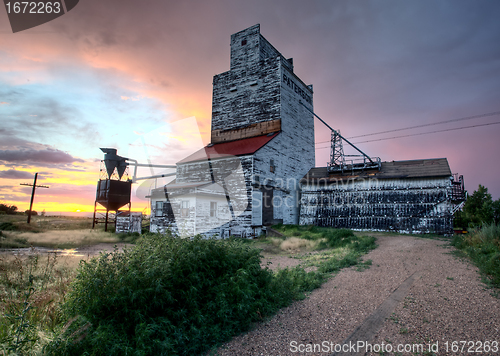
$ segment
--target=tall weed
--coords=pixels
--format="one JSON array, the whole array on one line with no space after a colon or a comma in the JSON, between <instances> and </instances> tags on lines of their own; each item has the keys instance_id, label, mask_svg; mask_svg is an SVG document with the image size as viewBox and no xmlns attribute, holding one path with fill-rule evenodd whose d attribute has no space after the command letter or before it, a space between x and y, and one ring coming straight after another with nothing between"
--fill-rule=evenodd
<instances>
[{"instance_id":1,"label":"tall weed","mask_svg":"<svg viewBox=\"0 0 500 356\"><path fill-rule=\"evenodd\" d=\"M60 270L55 268L57 258L56 254L39 255L33 251L27 256L7 256L0 259L0 346L9 353L24 355L34 355L36 350L40 350L42 344L47 341L43 339L43 333L54 329L62 321L58 304L64 296L68 284L67 279Z\"/></svg>"},{"instance_id":2,"label":"tall weed","mask_svg":"<svg viewBox=\"0 0 500 356\"><path fill-rule=\"evenodd\" d=\"M455 235L452 242L452 245L459 249L473 261L479 268L481 272L486 276L485 280L493 286L500 288L500 225L490 224L490 225L486 225L481 228L476 228L472 230L467 234L463 235Z\"/></svg>"}]
</instances>

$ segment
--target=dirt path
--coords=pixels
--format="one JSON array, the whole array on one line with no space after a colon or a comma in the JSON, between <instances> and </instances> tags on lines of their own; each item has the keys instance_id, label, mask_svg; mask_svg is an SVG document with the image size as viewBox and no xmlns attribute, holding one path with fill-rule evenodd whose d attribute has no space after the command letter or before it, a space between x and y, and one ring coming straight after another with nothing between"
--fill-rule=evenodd
<instances>
[{"instance_id":1,"label":"dirt path","mask_svg":"<svg viewBox=\"0 0 500 356\"><path fill-rule=\"evenodd\" d=\"M360 273L354 268L343 270L304 300L293 304L246 334L238 336L218 350L218 355L333 355L345 341L364 347L349 349L360 352L344 353L338 355L466 355L471 343L465 344L464 351L452 352L452 346L462 347L461 341L474 342L474 355L483 350L482 355L500 355L500 300L490 295L491 291L485 288L475 267L452 256L447 242L406 236L391 235L378 237L379 247L365 256L365 260L372 259L372 267ZM370 343L375 351L394 351L385 353L375 352L364 352L370 347L365 344ZM498 352L488 351L487 345L499 348Z\"/></svg>"}]
</instances>

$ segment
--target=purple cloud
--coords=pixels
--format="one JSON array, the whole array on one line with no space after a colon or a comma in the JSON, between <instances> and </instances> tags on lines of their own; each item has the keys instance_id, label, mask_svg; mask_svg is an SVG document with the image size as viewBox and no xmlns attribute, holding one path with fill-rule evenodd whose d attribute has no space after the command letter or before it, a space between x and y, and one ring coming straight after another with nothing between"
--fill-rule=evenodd
<instances>
[{"instance_id":1,"label":"purple cloud","mask_svg":"<svg viewBox=\"0 0 500 356\"><path fill-rule=\"evenodd\" d=\"M28 179L33 178L34 175L32 173L24 171L20 171L13 169L9 169L11 170L0 171L0 178L13 179Z\"/></svg>"},{"instance_id":2,"label":"purple cloud","mask_svg":"<svg viewBox=\"0 0 500 356\"><path fill-rule=\"evenodd\" d=\"M59 150L48 148L44 150L27 149L21 150L0 150L0 161L11 162L28 162L40 164L68 164L76 162L84 162L84 160L74 157L69 154Z\"/></svg>"}]
</instances>

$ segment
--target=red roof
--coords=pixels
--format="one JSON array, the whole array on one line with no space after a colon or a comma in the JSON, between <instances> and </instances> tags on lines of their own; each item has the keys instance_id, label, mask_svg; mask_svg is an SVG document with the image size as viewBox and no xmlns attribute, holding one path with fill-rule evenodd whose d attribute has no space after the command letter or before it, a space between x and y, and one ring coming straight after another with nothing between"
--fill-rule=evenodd
<instances>
[{"instance_id":1,"label":"red roof","mask_svg":"<svg viewBox=\"0 0 500 356\"><path fill-rule=\"evenodd\" d=\"M218 143L217 144L209 145L201 149L180 161L178 163L184 163L203 160L221 158L227 156L238 156L252 154L258 150L279 134L277 131L276 133L253 137L234 141Z\"/></svg>"}]
</instances>

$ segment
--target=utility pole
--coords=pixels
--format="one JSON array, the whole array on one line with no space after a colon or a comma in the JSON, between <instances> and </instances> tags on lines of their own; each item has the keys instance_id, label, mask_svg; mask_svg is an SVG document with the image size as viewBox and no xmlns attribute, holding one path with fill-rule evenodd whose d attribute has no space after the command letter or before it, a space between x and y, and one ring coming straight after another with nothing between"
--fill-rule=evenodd
<instances>
[{"instance_id":1,"label":"utility pole","mask_svg":"<svg viewBox=\"0 0 500 356\"><path fill-rule=\"evenodd\" d=\"M38 173L35 173L34 181L33 184L25 183L21 183L20 185L28 186L32 186L32 193L31 197L30 206L28 214L27 223L30 224L32 210L34 199L35 193L35 189L36 187L45 188L49 188L48 186L38 185L36 185Z\"/></svg>"}]
</instances>

